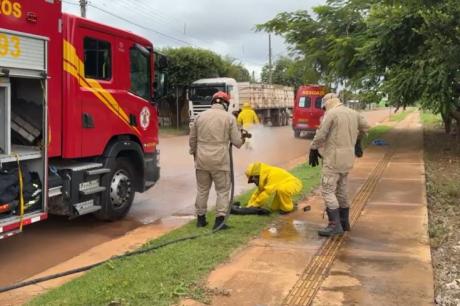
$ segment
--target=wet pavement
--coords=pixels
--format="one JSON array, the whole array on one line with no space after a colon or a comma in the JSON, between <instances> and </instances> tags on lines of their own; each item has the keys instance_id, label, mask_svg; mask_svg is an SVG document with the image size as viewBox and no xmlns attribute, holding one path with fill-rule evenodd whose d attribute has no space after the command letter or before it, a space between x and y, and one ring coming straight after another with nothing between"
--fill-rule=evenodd
<instances>
[{"instance_id":1,"label":"wet pavement","mask_svg":"<svg viewBox=\"0 0 460 306\"><path fill-rule=\"evenodd\" d=\"M206 284L217 292L224 291L227 295L214 295L211 305L308 305L307 300L318 306L329 305L433 305L433 276L427 228L427 214L423 160L423 136L421 126L418 122L418 114L412 114L387 136L391 146L381 147L372 147L365 152L365 156L356 163L355 168L350 174L349 195L351 200L354 196L361 197L364 191L369 192L364 210L353 210L359 216L350 233L345 236L341 244L333 244L339 240L329 240L318 237L316 231L327 222L322 219L323 203L319 195L313 195L300 205L300 209L290 215L281 217L269 228L264 231L245 248L236 253L230 261L220 266L211 273ZM336 251L325 253L321 252L326 244L339 247ZM179 305L196 306L201 304L192 300L185 300ZM361 189L368 181L376 179L370 189ZM311 204L311 211L304 213L301 208ZM377 165L382 166L381 171L372 172ZM394 148L398 148L391 155L385 154ZM308 269L312 263L316 264L315 269ZM311 299L306 299L307 293L312 293ZM317 284L316 289L307 288ZM380 173L375 178L372 173ZM288 300L293 294L298 296Z\"/></svg>"},{"instance_id":2,"label":"wet pavement","mask_svg":"<svg viewBox=\"0 0 460 306\"><path fill-rule=\"evenodd\" d=\"M23 233L0 242L0 286L23 280L37 274L113 240L119 241L127 234L137 229L172 216L185 216L193 214L193 206L196 188L192 158L188 154L188 137L184 136L163 138L160 145L161 153L161 180L154 188L143 194L137 194L132 208L126 219L116 222L108 223L99 221L90 216L86 216L70 221L65 218L51 216L49 220L26 227ZM310 139L294 139L291 127L265 128L254 131L253 150L240 149L234 151L235 159L236 193L243 191L247 186L244 176L244 171L247 164L253 161L260 161L284 167L290 167L297 162L303 161L308 150ZM374 124L388 117L388 110L366 112L367 119ZM88 263L92 263L91 256L85 258ZM215 196L211 192L210 205ZM297 223L296 227L303 227Z\"/></svg>"}]
</instances>

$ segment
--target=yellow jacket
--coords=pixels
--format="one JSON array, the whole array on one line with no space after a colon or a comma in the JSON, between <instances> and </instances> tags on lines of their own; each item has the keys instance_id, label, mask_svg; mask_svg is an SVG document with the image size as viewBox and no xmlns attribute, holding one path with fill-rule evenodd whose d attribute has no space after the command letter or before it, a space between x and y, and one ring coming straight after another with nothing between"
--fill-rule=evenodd
<instances>
[{"instance_id":1,"label":"yellow jacket","mask_svg":"<svg viewBox=\"0 0 460 306\"><path fill-rule=\"evenodd\" d=\"M247 128L254 124L259 124L259 120L257 115L250 105L245 103L242 109L242 110L238 116L237 121L238 125L243 126L243 128Z\"/></svg>"},{"instance_id":2,"label":"yellow jacket","mask_svg":"<svg viewBox=\"0 0 460 306\"><path fill-rule=\"evenodd\" d=\"M258 189L255 191L248 202L248 206L254 206L258 207L262 206L265 201L270 198L271 195L276 192L281 192L291 196L301 191L302 187L302 182L297 178L285 170L277 167L267 165L267 164L257 162L249 165L246 171L246 177L260 175Z\"/></svg>"}]
</instances>

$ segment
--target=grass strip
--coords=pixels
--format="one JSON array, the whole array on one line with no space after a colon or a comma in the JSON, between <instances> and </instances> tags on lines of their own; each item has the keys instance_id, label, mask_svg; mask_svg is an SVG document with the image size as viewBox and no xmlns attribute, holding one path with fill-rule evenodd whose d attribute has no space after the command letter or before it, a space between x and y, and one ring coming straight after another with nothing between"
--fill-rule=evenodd
<instances>
[{"instance_id":1,"label":"grass strip","mask_svg":"<svg viewBox=\"0 0 460 306\"><path fill-rule=\"evenodd\" d=\"M425 127L426 126L437 126L442 124L442 120L440 115L438 113L437 115L430 112L426 112L426 111L421 113L421 120Z\"/></svg>"},{"instance_id":2,"label":"grass strip","mask_svg":"<svg viewBox=\"0 0 460 306\"><path fill-rule=\"evenodd\" d=\"M365 148L369 146L374 140L382 138L386 133L392 129L392 127L390 126L383 125L379 125L370 129L366 137L364 138L363 143L363 147Z\"/></svg>"},{"instance_id":3,"label":"grass strip","mask_svg":"<svg viewBox=\"0 0 460 306\"><path fill-rule=\"evenodd\" d=\"M203 281L210 272L219 264L230 258L231 254L239 247L246 244L249 240L256 236L276 218L277 213L270 216L232 216L227 223L233 228L212 235L168 246L150 253L124 259L109 262L88 272L84 275L32 300L28 305L162 305L171 305L178 302L182 298L187 297L204 302L210 302L210 293ZM320 167L312 168L302 163L289 171L303 182L302 192L293 199L297 202L301 200L320 184ZM198 233L206 233L210 229L197 229L194 221L146 244L143 248ZM380 137L392 128L387 126L378 126L371 129L365 142L368 144L373 140ZM239 196L234 200L246 204L252 194L252 190ZM208 219L213 220L214 214L209 212Z\"/></svg>"},{"instance_id":4,"label":"grass strip","mask_svg":"<svg viewBox=\"0 0 460 306\"><path fill-rule=\"evenodd\" d=\"M415 108L408 108L407 110L400 112L396 114L390 116L390 121L399 122L403 121L408 115L414 111L415 111Z\"/></svg>"},{"instance_id":5,"label":"grass strip","mask_svg":"<svg viewBox=\"0 0 460 306\"><path fill-rule=\"evenodd\" d=\"M166 137L183 136L188 134L188 129L184 127L178 128L180 129L169 127L160 127L159 132L160 137Z\"/></svg>"}]
</instances>

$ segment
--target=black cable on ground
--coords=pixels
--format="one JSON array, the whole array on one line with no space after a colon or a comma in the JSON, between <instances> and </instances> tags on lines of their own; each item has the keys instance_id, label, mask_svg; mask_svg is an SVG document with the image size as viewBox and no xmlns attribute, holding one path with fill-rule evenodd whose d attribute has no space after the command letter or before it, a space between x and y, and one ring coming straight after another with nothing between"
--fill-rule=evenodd
<instances>
[{"instance_id":1,"label":"black cable on ground","mask_svg":"<svg viewBox=\"0 0 460 306\"><path fill-rule=\"evenodd\" d=\"M50 275L45 276L26 281L21 282L11 285L0 287L0 294L9 291L55 279L70 275L87 271L110 261L129 257L146 253L173 244L211 235L221 230L230 215L231 207L234 197L234 177L233 160L232 147L231 143L229 148L230 158L231 191L228 211L223 222L215 229L209 232L205 233L188 236L165 242L148 248L142 249L113 257L107 260L101 261L97 263L81 267Z\"/></svg>"}]
</instances>

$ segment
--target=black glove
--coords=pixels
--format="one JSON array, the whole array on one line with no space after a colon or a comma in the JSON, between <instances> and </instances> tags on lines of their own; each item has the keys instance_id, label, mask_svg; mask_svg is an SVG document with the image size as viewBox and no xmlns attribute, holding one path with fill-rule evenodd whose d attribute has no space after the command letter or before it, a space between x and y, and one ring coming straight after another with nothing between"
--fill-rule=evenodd
<instances>
[{"instance_id":1,"label":"black glove","mask_svg":"<svg viewBox=\"0 0 460 306\"><path fill-rule=\"evenodd\" d=\"M363 152L361 144L361 140L358 138L356 143L355 146L355 155L357 158L361 158L363 156Z\"/></svg>"},{"instance_id":2,"label":"black glove","mask_svg":"<svg viewBox=\"0 0 460 306\"><path fill-rule=\"evenodd\" d=\"M317 149L310 149L309 158L309 165L313 167L315 167L319 165L319 158L323 158L322 157Z\"/></svg>"}]
</instances>

